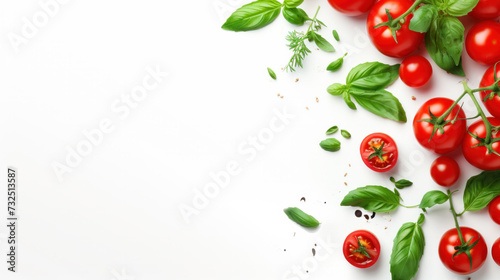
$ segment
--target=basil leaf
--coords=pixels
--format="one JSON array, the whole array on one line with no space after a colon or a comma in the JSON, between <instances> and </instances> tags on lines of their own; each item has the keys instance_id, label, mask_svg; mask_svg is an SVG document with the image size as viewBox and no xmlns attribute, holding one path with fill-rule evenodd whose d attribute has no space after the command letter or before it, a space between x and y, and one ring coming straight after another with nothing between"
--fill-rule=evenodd
<instances>
[{"instance_id":1,"label":"basil leaf","mask_svg":"<svg viewBox=\"0 0 500 280\"><path fill-rule=\"evenodd\" d=\"M290 8L295 8L302 4L304 0L285 0L284 3L285 7Z\"/></svg>"},{"instance_id":2,"label":"basil leaf","mask_svg":"<svg viewBox=\"0 0 500 280\"><path fill-rule=\"evenodd\" d=\"M360 106L373 113L379 116L393 120L402 122L406 122L407 118L404 109L398 99L389 92L383 89L373 90L367 90L354 87L349 88L349 94L353 97Z\"/></svg>"},{"instance_id":3,"label":"basil leaf","mask_svg":"<svg viewBox=\"0 0 500 280\"><path fill-rule=\"evenodd\" d=\"M426 193L423 197L420 203L419 208L423 209L428 208L430 208L438 204L442 204L448 201L449 197L448 195L441 191L437 190L433 190Z\"/></svg>"},{"instance_id":4,"label":"basil leaf","mask_svg":"<svg viewBox=\"0 0 500 280\"><path fill-rule=\"evenodd\" d=\"M276 80L277 78L276 74L275 73L272 69L268 67L267 69L269 74L272 79Z\"/></svg>"},{"instance_id":5,"label":"basil leaf","mask_svg":"<svg viewBox=\"0 0 500 280\"><path fill-rule=\"evenodd\" d=\"M399 205L400 197L390 190L386 188L381 186L377 186L369 185L370 186L361 187L353 190L348 193L341 202L341 206L358 206L363 208L366 210L376 212L389 212L397 209Z\"/></svg>"},{"instance_id":6,"label":"basil leaf","mask_svg":"<svg viewBox=\"0 0 500 280\"><path fill-rule=\"evenodd\" d=\"M340 39L337 31L336 30L332 30L333 37L334 37L337 42L341 40Z\"/></svg>"},{"instance_id":7,"label":"basil leaf","mask_svg":"<svg viewBox=\"0 0 500 280\"><path fill-rule=\"evenodd\" d=\"M335 52L335 48L325 39L320 35L318 33L312 32L311 33L313 36L313 38L317 46L324 51L329 52Z\"/></svg>"},{"instance_id":8,"label":"basil leaf","mask_svg":"<svg viewBox=\"0 0 500 280\"><path fill-rule=\"evenodd\" d=\"M320 224L318 220L317 220L312 216L303 212L303 211L298 208L294 207L290 207L285 209L284 210L285 214L293 221L300 225L304 227L310 228L314 228L318 226Z\"/></svg>"},{"instance_id":9,"label":"basil leaf","mask_svg":"<svg viewBox=\"0 0 500 280\"><path fill-rule=\"evenodd\" d=\"M338 59L334 61L328 65L326 70L331 71L337 71L343 64L343 59L347 54L346 52L343 56Z\"/></svg>"},{"instance_id":10,"label":"basil leaf","mask_svg":"<svg viewBox=\"0 0 500 280\"><path fill-rule=\"evenodd\" d=\"M446 13L452 16L457 17L464 16L471 12L477 4L478 4L479 0L449 0L448 2L448 6L445 11L446 11Z\"/></svg>"},{"instance_id":11,"label":"basil leaf","mask_svg":"<svg viewBox=\"0 0 500 280\"><path fill-rule=\"evenodd\" d=\"M345 82L349 85L355 86L362 89L368 89L373 90L382 89L393 83L399 76L399 64L395 65L389 65L378 62L368 62L359 65L353 68L348 74Z\"/></svg>"},{"instance_id":12,"label":"basil leaf","mask_svg":"<svg viewBox=\"0 0 500 280\"><path fill-rule=\"evenodd\" d=\"M424 253L425 239L421 225L426 217L422 214L421 214L417 223L411 223L411 222L403 224L399 230L393 242L393 247L390 262L390 268L392 279L403 280L410 280L415 276L418 270L420 261Z\"/></svg>"},{"instance_id":13,"label":"basil leaf","mask_svg":"<svg viewBox=\"0 0 500 280\"><path fill-rule=\"evenodd\" d=\"M351 95L350 96L349 92L345 91L342 93L343 97L343 98L346 103L350 109L354 110L358 109L357 108L353 101L352 102Z\"/></svg>"},{"instance_id":14,"label":"basil leaf","mask_svg":"<svg viewBox=\"0 0 500 280\"><path fill-rule=\"evenodd\" d=\"M500 169L495 171L485 171L477 175L472 177L467 181L466 186L463 197L465 211L477 211L482 209L486 207L496 196L500 195Z\"/></svg>"},{"instance_id":15,"label":"basil leaf","mask_svg":"<svg viewBox=\"0 0 500 280\"><path fill-rule=\"evenodd\" d=\"M280 12L282 7L281 3L275 0L258 0L245 5L239 8L234 12L231 15L222 26L222 28L227 30L234 31L246 31L255 30L263 27L267 25L273 21L277 18Z\"/></svg>"},{"instance_id":16,"label":"basil leaf","mask_svg":"<svg viewBox=\"0 0 500 280\"><path fill-rule=\"evenodd\" d=\"M446 50L452 58L455 63L455 66L459 64L462 56L462 52L464 43L464 33L465 29L462 23L458 19L454 17L450 17L446 16L441 18L439 25L440 40L438 42L439 47Z\"/></svg>"},{"instance_id":17,"label":"basil leaf","mask_svg":"<svg viewBox=\"0 0 500 280\"><path fill-rule=\"evenodd\" d=\"M443 17L433 21L428 32L426 33L425 42L426 47L429 54L436 64L441 68L446 71L459 76L465 76L462 65L461 54L458 57L458 50L464 47L460 43L459 45L460 37L463 43L463 32L458 34L460 28L456 22L457 18ZM446 46L445 40L451 42L455 41L455 46ZM454 57L448 52L448 48L454 52ZM450 22L441 24L442 20L447 21L455 21L454 23ZM447 28L452 28L449 30L444 30ZM456 59L460 59L457 64ZM446 35L447 39L443 38Z\"/></svg>"},{"instance_id":18,"label":"basil leaf","mask_svg":"<svg viewBox=\"0 0 500 280\"><path fill-rule=\"evenodd\" d=\"M409 28L413 31L423 33L427 32L429 29L433 20L437 17L438 13L438 12L437 8L433 5L425 5L420 7L414 12L413 13L413 17L410 22Z\"/></svg>"},{"instance_id":19,"label":"basil leaf","mask_svg":"<svg viewBox=\"0 0 500 280\"><path fill-rule=\"evenodd\" d=\"M341 146L341 142L338 140L334 138L328 138L328 139L321 141L320 144L321 148L327 151L334 152L340 150Z\"/></svg>"},{"instance_id":20,"label":"basil leaf","mask_svg":"<svg viewBox=\"0 0 500 280\"><path fill-rule=\"evenodd\" d=\"M339 130L338 126L333 126L326 131L326 135L331 135L338 131Z\"/></svg>"},{"instance_id":21,"label":"basil leaf","mask_svg":"<svg viewBox=\"0 0 500 280\"><path fill-rule=\"evenodd\" d=\"M327 92L331 94L336 96L340 95L344 94L343 93L347 88L346 86L339 83L334 83L327 88Z\"/></svg>"},{"instance_id":22,"label":"basil leaf","mask_svg":"<svg viewBox=\"0 0 500 280\"><path fill-rule=\"evenodd\" d=\"M289 8L285 7L283 10L283 15L284 17L289 23L297 25L303 25L309 18L306 12L303 10L299 8Z\"/></svg>"},{"instance_id":23,"label":"basil leaf","mask_svg":"<svg viewBox=\"0 0 500 280\"><path fill-rule=\"evenodd\" d=\"M347 131L345 130L341 130L341 134L344 138L349 139L351 138L351 134Z\"/></svg>"},{"instance_id":24,"label":"basil leaf","mask_svg":"<svg viewBox=\"0 0 500 280\"><path fill-rule=\"evenodd\" d=\"M412 186L414 184L410 181L405 179L401 179L397 181L392 177L390 177L390 181L394 183L396 188L401 189Z\"/></svg>"}]
</instances>

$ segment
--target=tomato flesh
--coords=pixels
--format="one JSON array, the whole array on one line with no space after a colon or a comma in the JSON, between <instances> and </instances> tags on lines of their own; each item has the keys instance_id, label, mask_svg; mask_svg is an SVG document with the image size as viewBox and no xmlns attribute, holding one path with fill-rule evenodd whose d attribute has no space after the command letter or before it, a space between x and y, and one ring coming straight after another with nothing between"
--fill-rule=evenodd
<instances>
[{"instance_id":1,"label":"tomato flesh","mask_svg":"<svg viewBox=\"0 0 500 280\"><path fill-rule=\"evenodd\" d=\"M397 146L395 142L391 137L386 134L382 133L373 133L364 138L361 144L360 148L360 152L362 159L366 166L375 171L380 172L385 172L390 170L396 165L398 157L398 153Z\"/></svg>"},{"instance_id":2,"label":"tomato flesh","mask_svg":"<svg viewBox=\"0 0 500 280\"><path fill-rule=\"evenodd\" d=\"M364 230L358 230L349 234L346 238L343 245L343 252L344 256L349 263L354 266L360 268L365 268L373 266L377 261L380 254L380 244L377 238L371 232ZM360 251L360 247L362 248Z\"/></svg>"}]
</instances>

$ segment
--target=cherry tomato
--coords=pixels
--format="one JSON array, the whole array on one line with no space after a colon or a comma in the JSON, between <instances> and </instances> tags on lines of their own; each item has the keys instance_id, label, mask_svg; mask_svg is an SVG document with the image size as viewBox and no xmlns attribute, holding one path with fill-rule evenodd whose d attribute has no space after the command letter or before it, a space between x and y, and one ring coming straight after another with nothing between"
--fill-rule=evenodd
<instances>
[{"instance_id":1,"label":"cherry tomato","mask_svg":"<svg viewBox=\"0 0 500 280\"><path fill-rule=\"evenodd\" d=\"M463 145L463 153L466 160L472 165L480 169L485 170L496 170L500 169L500 156L493 153L489 153L487 147L483 146L475 146L481 143L480 141L471 136L468 132L464 138ZM469 126L468 131L482 138L486 138L486 128L484 123L481 119ZM500 126L500 120L489 116L488 121L494 126ZM498 153L500 153L500 142L494 142L491 146L492 149ZM500 137L500 131L492 134L492 138Z\"/></svg>"},{"instance_id":2,"label":"cherry tomato","mask_svg":"<svg viewBox=\"0 0 500 280\"><path fill-rule=\"evenodd\" d=\"M458 274L465 275L470 274L478 270L485 262L487 255L487 247L484 239L479 232L471 228L465 227L460 227L463 237L465 242L471 241L470 244L471 244L479 240L477 244L470 250L472 261L472 268L471 268L468 256L464 253L453 256L457 251L454 247L462 245L456 228L451 229L444 233L439 244L439 257L446 268Z\"/></svg>"},{"instance_id":3,"label":"cherry tomato","mask_svg":"<svg viewBox=\"0 0 500 280\"><path fill-rule=\"evenodd\" d=\"M494 243L492 247L491 252L493 259L494 260L496 264L500 266L500 238L498 238Z\"/></svg>"},{"instance_id":4,"label":"cherry tomato","mask_svg":"<svg viewBox=\"0 0 500 280\"><path fill-rule=\"evenodd\" d=\"M378 28L373 27L388 20L386 9L388 9L392 17L396 18L406 12L412 5L414 1L408 0L381 0L376 3L370 11L368 15L367 24L368 34L372 42L379 51L387 56L400 58L408 56L418 48L424 37L424 33L415 32L409 29L409 24L413 14L408 15L405 19L405 22L400 29L396 31L397 41L397 44L393 37L391 31L386 25Z\"/></svg>"},{"instance_id":5,"label":"cherry tomato","mask_svg":"<svg viewBox=\"0 0 500 280\"><path fill-rule=\"evenodd\" d=\"M498 196L490 202L489 207L489 214L492 220L496 223L500 225L500 196Z\"/></svg>"},{"instance_id":6,"label":"cherry tomato","mask_svg":"<svg viewBox=\"0 0 500 280\"><path fill-rule=\"evenodd\" d=\"M398 151L397 146L394 140L389 136L383 133L374 133L365 137L360 146L360 152L362 159L366 166L375 171L380 172L385 172L390 170L396 165L398 157Z\"/></svg>"},{"instance_id":7,"label":"cherry tomato","mask_svg":"<svg viewBox=\"0 0 500 280\"><path fill-rule=\"evenodd\" d=\"M431 176L435 182L441 186L449 187L456 183L460 176L460 168L457 162L453 159L445 156L441 156L436 159L432 164L430 170Z\"/></svg>"},{"instance_id":8,"label":"cherry tomato","mask_svg":"<svg viewBox=\"0 0 500 280\"><path fill-rule=\"evenodd\" d=\"M443 131L430 122L424 120L431 120L432 118L429 112L436 117L440 117L453 105L454 101L446 98L432 98L423 104L417 112L413 121L413 127L415 136L418 142L424 147L433 151L438 154L444 154L452 151L456 149L461 145L466 133L466 118L465 113L461 110L460 106L456 105L451 112L445 119L446 124L441 124ZM453 125L451 121L456 118L457 118Z\"/></svg>"},{"instance_id":9,"label":"cherry tomato","mask_svg":"<svg viewBox=\"0 0 500 280\"><path fill-rule=\"evenodd\" d=\"M411 87L421 87L428 83L432 75L433 70L431 65L428 60L424 57L419 55L413 55L404 59L401 64L399 72L401 80L407 85Z\"/></svg>"},{"instance_id":10,"label":"cherry tomato","mask_svg":"<svg viewBox=\"0 0 500 280\"><path fill-rule=\"evenodd\" d=\"M465 44L467 52L474 61L487 65L491 65L500 60L500 23L493 21L483 21L474 25L469 31L466 38Z\"/></svg>"},{"instance_id":11,"label":"cherry tomato","mask_svg":"<svg viewBox=\"0 0 500 280\"><path fill-rule=\"evenodd\" d=\"M494 19L500 17L500 1L496 0L480 0L474 9L468 14L476 18L483 20L489 20Z\"/></svg>"},{"instance_id":12,"label":"cherry tomato","mask_svg":"<svg viewBox=\"0 0 500 280\"><path fill-rule=\"evenodd\" d=\"M484 99L493 91L482 91L480 94L481 98L490 114L496 118L500 119L500 93L495 94L492 99L488 98L484 103ZM495 83L494 76L494 65L488 68L483 77L480 83L480 87L485 87L490 86ZM498 63L496 69L497 73L497 78L500 78L500 63ZM499 84L500 86L500 81Z\"/></svg>"},{"instance_id":13,"label":"cherry tomato","mask_svg":"<svg viewBox=\"0 0 500 280\"><path fill-rule=\"evenodd\" d=\"M336 9L338 11L349 16L356 16L361 15L369 11L370 9L374 4L376 0L355 0L357 1L349 0L328 0L328 1L332 7Z\"/></svg>"},{"instance_id":14,"label":"cherry tomato","mask_svg":"<svg viewBox=\"0 0 500 280\"><path fill-rule=\"evenodd\" d=\"M352 265L359 268L367 268L373 266L377 261L379 257L380 253L380 244L378 240L375 235L368 231L364 230L358 230L349 234L346 238L343 245L343 254L346 260Z\"/></svg>"}]
</instances>

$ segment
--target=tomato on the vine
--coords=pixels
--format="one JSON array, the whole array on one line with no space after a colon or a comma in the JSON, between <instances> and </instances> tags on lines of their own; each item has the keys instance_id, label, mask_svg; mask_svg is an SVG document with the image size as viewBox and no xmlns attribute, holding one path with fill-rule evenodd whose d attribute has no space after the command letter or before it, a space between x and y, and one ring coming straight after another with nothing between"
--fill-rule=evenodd
<instances>
[{"instance_id":1,"label":"tomato on the vine","mask_svg":"<svg viewBox=\"0 0 500 280\"><path fill-rule=\"evenodd\" d=\"M328 1L332 7L336 9L338 11L349 16L356 16L361 15L369 11L370 9L374 4L376 0L355 0L357 1L349 0L328 0Z\"/></svg>"},{"instance_id":2,"label":"tomato on the vine","mask_svg":"<svg viewBox=\"0 0 500 280\"><path fill-rule=\"evenodd\" d=\"M410 14L404 18L405 22L399 30L395 31L397 40L396 42L389 27L385 26L374 28L377 25L387 21L388 17L386 11L387 9L394 19L403 14L413 5L413 1L409 0L381 0L376 3L370 11L368 15L367 24L368 34L372 42L379 51L387 56L400 58L402 57L406 57L417 49L424 38L424 33L415 32L409 29L409 23L414 14Z\"/></svg>"},{"instance_id":3,"label":"tomato on the vine","mask_svg":"<svg viewBox=\"0 0 500 280\"><path fill-rule=\"evenodd\" d=\"M500 238L498 238L494 243L492 247L491 252L493 259L494 260L496 264L500 266Z\"/></svg>"},{"instance_id":4,"label":"tomato on the vine","mask_svg":"<svg viewBox=\"0 0 500 280\"><path fill-rule=\"evenodd\" d=\"M493 21L483 21L474 25L468 32L465 42L467 52L474 61L487 65L491 65L500 60L500 23Z\"/></svg>"},{"instance_id":5,"label":"tomato on the vine","mask_svg":"<svg viewBox=\"0 0 500 280\"><path fill-rule=\"evenodd\" d=\"M364 230L358 230L349 234L346 238L343 244L343 254L346 260L352 265L359 268L367 268L373 266L377 261L379 257L380 253L380 244L378 240L375 235L368 231Z\"/></svg>"},{"instance_id":6,"label":"tomato on the vine","mask_svg":"<svg viewBox=\"0 0 500 280\"><path fill-rule=\"evenodd\" d=\"M492 220L496 223L500 225L500 196L498 196L492 200L488 206L489 214Z\"/></svg>"},{"instance_id":7,"label":"tomato on the vine","mask_svg":"<svg viewBox=\"0 0 500 280\"><path fill-rule=\"evenodd\" d=\"M491 91L481 91L480 95L486 107L490 114L496 118L500 118L500 93L496 93L490 98ZM483 77L480 83L481 88L490 86L495 83L494 74L494 70L495 66L494 65L488 68ZM496 69L497 78L500 78L500 63L498 63ZM485 102L485 98L488 97ZM500 86L500 81L499 84Z\"/></svg>"},{"instance_id":8,"label":"tomato on the vine","mask_svg":"<svg viewBox=\"0 0 500 280\"><path fill-rule=\"evenodd\" d=\"M486 126L481 118L468 127L469 133L465 137L463 143L463 148L462 148L465 159L472 165L483 170L496 170L500 169L500 156L493 152L500 154L500 141L491 143L491 153L486 146L481 144L481 141L470 135L471 133L482 139L486 138L487 132ZM494 126L500 126L500 120L489 116L488 121ZM500 137L500 131L491 134L492 139Z\"/></svg>"},{"instance_id":9,"label":"tomato on the vine","mask_svg":"<svg viewBox=\"0 0 500 280\"><path fill-rule=\"evenodd\" d=\"M431 169L430 170L431 176L435 182L441 186L449 187L456 183L460 176L460 168L457 162L453 159L445 156L441 156L436 159L431 165Z\"/></svg>"},{"instance_id":10,"label":"tomato on the vine","mask_svg":"<svg viewBox=\"0 0 500 280\"><path fill-rule=\"evenodd\" d=\"M366 166L375 171L380 172L385 172L390 170L394 167L397 162L398 156L398 151L397 146L395 142L391 137L386 134L382 133L374 133L365 137L362 142L360 146L360 152L362 159Z\"/></svg>"},{"instance_id":11,"label":"tomato on the vine","mask_svg":"<svg viewBox=\"0 0 500 280\"><path fill-rule=\"evenodd\" d=\"M477 3L476 7L468 14L478 19L485 20L489 20L494 19L500 17L500 1L496 0L479 0L478 5Z\"/></svg>"},{"instance_id":12,"label":"tomato on the vine","mask_svg":"<svg viewBox=\"0 0 500 280\"><path fill-rule=\"evenodd\" d=\"M456 247L462 245L458 232L456 228L451 229L444 233L439 244L439 256L443 264L450 270L458 274L465 275L470 274L478 270L484 263L487 257L487 247L483 237L482 237L480 233L473 229L468 227L460 227L463 238L466 243L469 242L469 246L477 241L477 244L470 249L470 253L472 262L472 268L471 263L466 253L461 253L454 256L457 251Z\"/></svg>"},{"instance_id":13,"label":"tomato on the vine","mask_svg":"<svg viewBox=\"0 0 500 280\"><path fill-rule=\"evenodd\" d=\"M411 87L421 87L428 83L431 78L433 70L431 65L428 60L424 57L419 55L413 55L404 59L401 64L399 72L401 80L407 85Z\"/></svg>"},{"instance_id":14,"label":"tomato on the vine","mask_svg":"<svg viewBox=\"0 0 500 280\"><path fill-rule=\"evenodd\" d=\"M413 124L414 133L417 140L422 146L439 154L444 154L452 151L458 148L462 143L462 141L466 133L466 118L465 113L461 110L460 106L456 105L448 116L440 124L436 123L436 118L440 117L453 105L454 101L446 98L432 98L423 104L419 109L414 117Z\"/></svg>"}]
</instances>

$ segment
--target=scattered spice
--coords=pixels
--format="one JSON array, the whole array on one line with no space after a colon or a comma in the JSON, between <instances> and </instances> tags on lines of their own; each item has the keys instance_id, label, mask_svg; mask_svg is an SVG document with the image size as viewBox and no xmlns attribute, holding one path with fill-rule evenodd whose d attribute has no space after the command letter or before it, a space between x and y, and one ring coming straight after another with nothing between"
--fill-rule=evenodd
<instances>
[{"instance_id":1,"label":"scattered spice","mask_svg":"<svg viewBox=\"0 0 500 280\"><path fill-rule=\"evenodd\" d=\"M347 187L348 184L345 182L344 183Z\"/></svg>"},{"instance_id":2,"label":"scattered spice","mask_svg":"<svg viewBox=\"0 0 500 280\"><path fill-rule=\"evenodd\" d=\"M316 98L316 102L318 103L319 102L319 98L317 96Z\"/></svg>"},{"instance_id":3,"label":"scattered spice","mask_svg":"<svg viewBox=\"0 0 500 280\"><path fill-rule=\"evenodd\" d=\"M309 108L308 107L304 107L307 109L305 110L309 110Z\"/></svg>"},{"instance_id":4,"label":"scattered spice","mask_svg":"<svg viewBox=\"0 0 500 280\"><path fill-rule=\"evenodd\" d=\"M373 212L372 216L371 217L372 220L375 216L376 214L376 212Z\"/></svg>"},{"instance_id":5,"label":"scattered spice","mask_svg":"<svg viewBox=\"0 0 500 280\"><path fill-rule=\"evenodd\" d=\"M283 250L286 251L286 249Z\"/></svg>"},{"instance_id":6,"label":"scattered spice","mask_svg":"<svg viewBox=\"0 0 500 280\"><path fill-rule=\"evenodd\" d=\"M359 218L360 217L362 216L362 212L360 210L356 210L355 212L355 216Z\"/></svg>"},{"instance_id":7,"label":"scattered spice","mask_svg":"<svg viewBox=\"0 0 500 280\"><path fill-rule=\"evenodd\" d=\"M414 96L412 96L412 100L416 100L416 97Z\"/></svg>"},{"instance_id":8,"label":"scattered spice","mask_svg":"<svg viewBox=\"0 0 500 280\"><path fill-rule=\"evenodd\" d=\"M280 96L280 98L283 98L285 96Z\"/></svg>"},{"instance_id":9,"label":"scattered spice","mask_svg":"<svg viewBox=\"0 0 500 280\"><path fill-rule=\"evenodd\" d=\"M299 200L302 201L306 202L304 201L306 201L305 197L303 197Z\"/></svg>"},{"instance_id":10,"label":"scattered spice","mask_svg":"<svg viewBox=\"0 0 500 280\"><path fill-rule=\"evenodd\" d=\"M344 177L346 177L348 173L346 173L345 172Z\"/></svg>"},{"instance_id":11,"label":"scattered spice","mask_svg":"<svg viewBox=\"0 0 500 280\"><path fill-rule=\"evenodd\" d=\"M349 162L349 167L351 167L351 164Z\"/></svg>"},{"instance_id":12,"label":"scattered spice","mask_svg":"<svg viewBox=\"0 0 500 280\"><path fill-rule=\"evenodd\" d=\"M386 225L384 229L387 230L388 228Z\"/></svg>"},{"instance_id":13,"label":"scattered spice","mask_svg":"<svg viewBox=\"0 0 500 280\"><path fill-rule=\"evenodd\" d=\"M312 248L312 252L313 256L315 256L316 252L315 248Z\"/></svg>"},{"instance_id":14,"label":"scattered spice","mask_svg":"<svg viewBox=\"0 0 500 280\"><path fill-rule=\"evenodd\" d=\"M317 246L316 242L314 245L315 246Z\"/></svg>"},{"instance_id":15,"label":"scattered spice","mask_svg":"<svg viewBox=\"0 0 500 280\"><path fill-rule=\"evenodd\" d=\"M295 82L298 82L299 80L299 78L297 78L296 77Z\"/></svg>"},{"instance_id":16,"label":"scattered spice","mask_svg":"<svg viewBox=\"0 0 500 280\"><path fill-rule=\"evenodd\" d=\"M277 95L279 98L280 94L280 93L278 93Z\"/></svg>"},{"instance_id":17,"label":"scattered spice","mask_svg":"<svg viewBox=\"0 0 500 280\"><path fill-rule=\"evenodd\" d=\"M369 220L370 216L369 218L369 215L365 214L364 217L366 220Z\"/></svg>"}]
</instances>

